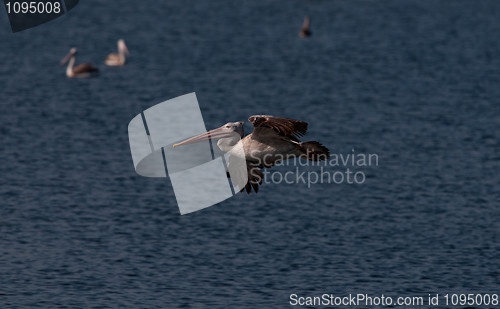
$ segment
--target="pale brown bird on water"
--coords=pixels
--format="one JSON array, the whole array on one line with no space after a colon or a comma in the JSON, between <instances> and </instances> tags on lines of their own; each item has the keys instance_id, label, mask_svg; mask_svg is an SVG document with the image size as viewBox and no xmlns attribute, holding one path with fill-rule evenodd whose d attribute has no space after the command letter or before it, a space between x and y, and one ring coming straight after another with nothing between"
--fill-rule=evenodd
<instances>
[{"instance_id":1,"label":"pale brown bird on water","mask_svg":"<svg viewBox=\"0 0 500 309\"><path fill-rule=\"evenodd\" d=\"M67 55L63 59L60 64L63 65L70 60L66 69L66 76L69 78L83 78L90 77L98 73L98 69L91 64L87 63L81 64L75 67L74 66L76 58L77 49L73 47Z\"/></svg>"},{"instance_id":2,"label":"pale brown bird on water","mask_svg":"<svg viewBox=\"0 0 500 309\"><path fill-rule=\"evenodd\" d=\"M264 115L255 115L248 118L254 127L254 131L250 134L244 137L243 122L230 122L218 128L188 139L172 146L176 147L204 141L211 139L219 139L217 145L220 150L227 153L236 146L241 146L244 151L244 159L246 160L248 180L246 180L246 185L242 186L241 192L246 190L249 195L253 189L257 193L264 176L261 170L263 167L269 168L284 160L299 157L314 161L326 160L329 156L329 150L324 146L316 141L301 142L298 138L306 134L308 123L303 121L286 118Z\"/></svg>"},{"instance_id":3,"label":"pale brown bird on water","mask_svg":"<svg viewBox=\"0 0 500 309\"><path fill-rule=\"evenodd\" d=\"M130 54L124 40L122 39L121 39L117 41L118 53L113 53L109 54L105 60L105 64L109 66L122 66L125 64L126 60L126 56L130 56Z\"/></svg>"}]
</instances>

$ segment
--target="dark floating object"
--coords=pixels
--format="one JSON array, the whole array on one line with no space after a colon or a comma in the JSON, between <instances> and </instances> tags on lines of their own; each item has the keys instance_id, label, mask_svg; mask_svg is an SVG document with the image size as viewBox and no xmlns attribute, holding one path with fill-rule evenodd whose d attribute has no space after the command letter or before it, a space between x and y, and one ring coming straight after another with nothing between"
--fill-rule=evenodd
<instances>
[{"instance_id":1,"label":"dark floating object","mask_svg":"<svg viewBox=\"0 0 500 309\"><path fill-rule=\"evenodd\" d=\"M302 38L311 36L310 25L310 20L309 16L306 16L302 27L299 33L299 36L302 37Z\"/></svg>"}]
</instances>

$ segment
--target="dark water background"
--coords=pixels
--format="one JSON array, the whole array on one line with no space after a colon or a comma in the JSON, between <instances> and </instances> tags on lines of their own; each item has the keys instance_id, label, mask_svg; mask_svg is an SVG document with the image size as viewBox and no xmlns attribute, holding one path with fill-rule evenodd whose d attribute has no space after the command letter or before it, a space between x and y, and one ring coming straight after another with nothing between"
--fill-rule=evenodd
<instances>
[{"instance_id":1,"label":"dark water background","mask_svg":"<svg viewBox=\"0 0 500 309\"><path fill-rule=\"evenodd\" d=\"M85 1L81 2L66 18L17 34L0 35L0 308L288 308L289 294L364 293L400 296L452 292L500 292L500 153L500 1L431 0L329 1L268 0L264 1ZM310 122L308 137L326 144L335 153L363 152L379 154L379 166L366 169L367 181L362 185L264 185L257 196L240 195L205 210L180 217L169 180L143 178L134 173L128 143L127 124L137 113L163 100L196 91L208 129L255 114L269 114L301 119ZM89 61L100 66L100 78L69 81L58 63L73 45L79 48L77 63ZM116 49L116 39L124 37L132 54L124 68L109 68L101 64L106 54ZM306 13L311 16L313 37L301 40L297 34Z\"/></svg>"}]
</instances>

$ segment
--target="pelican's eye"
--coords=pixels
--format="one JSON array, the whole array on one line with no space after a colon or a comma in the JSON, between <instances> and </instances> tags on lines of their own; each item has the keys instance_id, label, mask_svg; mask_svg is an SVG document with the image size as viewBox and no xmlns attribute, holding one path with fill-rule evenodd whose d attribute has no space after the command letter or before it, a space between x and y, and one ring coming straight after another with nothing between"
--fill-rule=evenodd
<instances>
[{"instance_id":1,"label":"pelican's eye","mask_svg":"<svg viewBox=\"0 0 500 309\"><path fill-rule=\"evenodd\" d=\"M225 126L226 128L230 128L230 126L228 125Z\"/></svg>"}]
</instances>

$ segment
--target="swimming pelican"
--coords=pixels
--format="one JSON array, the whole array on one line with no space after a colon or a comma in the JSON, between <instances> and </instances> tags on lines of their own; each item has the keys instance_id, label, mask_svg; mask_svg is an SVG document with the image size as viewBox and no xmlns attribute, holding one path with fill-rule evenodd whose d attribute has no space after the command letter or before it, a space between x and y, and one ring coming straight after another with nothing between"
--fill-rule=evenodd
<instances>
[{"instance_id":1,"label":"swimming pelican","mask_svg":"<svg viewBox=\"0 0 500 309\"><path fill-rule=\"evenodd\" d=\"M77 77L79 78L90 77L98 73L98 69L90 64L88 63L81 64L75 67L74 67L77 49L73 47L70 51L64 58L61 62L61 65L63 65L70 60L66 69L66 77L71 78Z\"/></svg>"},{"instance_id":2,"label":"swimming pelican","mask_svg":"<svg viewBox=\"0 0 500 309\"><path fill-rule=\"evenodd\" d=\"M122 66L126 63L126 59L125 55L130 56L130 54L126 45L123 39L119 39L117 43L118 47L118 53L113 53L109 54L105 60L105 64L109 66Z\"/></svg>"},{"instance_id":3,"label":"swimming pelican","mask_svg":"<svg viewBox=\"0 0 500 309\"><path fill-rule=\"evenodd\" d=\"M237 145L243 148L246 162L248 179L245 186L239 192L246 190L249 195L252 189L257 193L263 177L262 168L268 168L282 161L296 157L300 157L315 161L326 160L329 156L329 150L324 146L316 141L301 142L298 138L306 134L308 123L299 120L265 115L255 115L248 118L254 127L254 131L250 134L243 138L244 133L243 122L230 122L218 128L188 139L172 146L175 147L191 144L212 139L219 139L217 145L221 151L228 153L231 149Z\"/></svg>"},{"instance_id":4,"label":"swimming pelican","mask_svg":"<svg viewBox=\"0 0 500 309\"><path fill-rule=\"evenodd\" d=\"M310 26L310 20L309 16L306 16L302 27L299 33L299 36L302 37L302 38L311 36L311 32L309 28Z\"/></svg>"}]
</instances>

